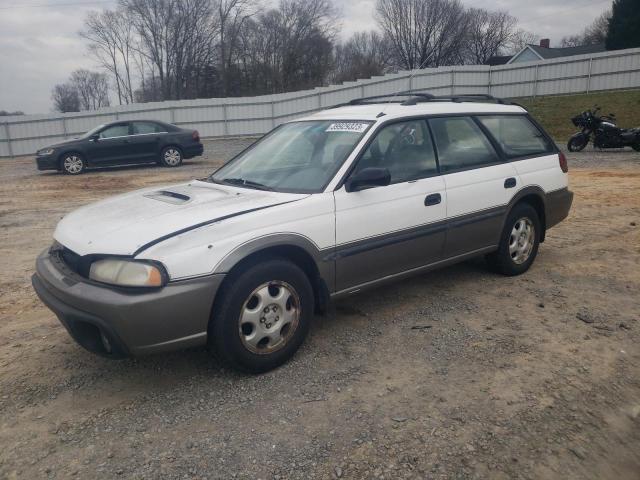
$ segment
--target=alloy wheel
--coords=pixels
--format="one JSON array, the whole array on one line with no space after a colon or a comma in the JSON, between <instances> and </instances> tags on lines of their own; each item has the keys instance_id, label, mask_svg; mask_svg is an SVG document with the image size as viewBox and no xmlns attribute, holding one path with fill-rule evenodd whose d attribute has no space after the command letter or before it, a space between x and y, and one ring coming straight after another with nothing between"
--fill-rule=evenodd
<instances>
[{"instance_id":1,"label":"alloy wheel","mask_svg":"<svg viewBox=\"0 0 640 480\"><path fill-rule=\"evenodd\" d=\"M170 148L165 151L164 156L164 161L167 165L172 166L178 166L181 160L181 156L180 152L176 149L172 148Z\"/></svg>"},{"instance_id":2,"label":"alloy wheel","mask_svg":"<svg viewBox=\"0 0 640 480\"><path fill-rule=\"evenodd\" d=\"M65 171L71 174L77 174L81 172L83 168L83 162L81 158L76 155L70 155L65 157L63 161L63 167Z\"/></svg>"}]
</instances>

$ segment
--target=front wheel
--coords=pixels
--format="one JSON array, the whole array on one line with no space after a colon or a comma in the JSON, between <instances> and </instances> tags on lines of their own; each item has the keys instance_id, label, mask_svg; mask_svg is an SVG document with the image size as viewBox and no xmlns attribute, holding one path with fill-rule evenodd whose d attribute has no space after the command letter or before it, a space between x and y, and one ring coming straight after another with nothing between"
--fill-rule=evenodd
<instances>
[{"instance_id":1,"label":"front wheel","mask_svg":"<svg viewBox=\"0 0 640 480\"><path fill-rule=\"evenodd\" d=\"M182 152L176 147L170 146L172 147L167 147L162 150L160 160L161 164L166 167L176 167L181 164L183 159Z\"/></svg>"},{"instance_id":2,"label":"front wheel","mask_svg":"<svg viewBox=\"0 0 640 480\"><path fill-rule=\"evenodd\" d=\"M536 210L530 205L526 203L522 203L515 206L509 214L502 233L498 250L487 256L487 260L492 269L507 276L520 275L529 269L537 255L541 234L541 224Z\"/></svg>"},{"instance_id":3,"label":"front wheel","mask_svg":"<svg viewBox=\"0 0 640 480\"><path fill-rule=\"evenodd\" d=\"M250 373L262 373L277 367L292 357L299 348L307 334L314 310L314 296L310 281L304 272L295 264L285 259L274 258L231 274L222 290L214 308L208 331L208 344L213 353L225 364L234 369Z\"/></svg>"},{"instance_id":4,"label":"front wheel","mask_svg":"<svg viewBox=\"0 0 640 480\"><path fill-rule=\"evenodd\" d=\"M63 156L60 161L60 166L62 170L65 174L73 175L77 175L81 173L85 170L86 166L84 159L79 154L75 153L70 153Z\"/></svg>"},{"instance_id":5,"label":"front wheel","mask_svg":"<svg viewBox=\"0 0 640 480\"><path fill-rule=\"evenodd\" d=\"M583 150L587 145L589 141L589 137L585 135L581 134L577 134L570 138L567 147L570 152L578 152Z\"/></svg>"}]
</instances>

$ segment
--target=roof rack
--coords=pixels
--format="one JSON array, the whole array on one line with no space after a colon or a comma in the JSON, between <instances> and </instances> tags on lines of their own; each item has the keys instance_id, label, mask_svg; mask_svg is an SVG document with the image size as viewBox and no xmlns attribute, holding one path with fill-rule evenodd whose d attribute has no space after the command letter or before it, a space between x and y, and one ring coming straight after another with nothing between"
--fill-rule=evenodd
<instances>
[{"instance_id":1,"label":"roof rack","mask_svg":"<svg viewBox=\"0 0 640 480\"><path fill-rule=\"evenodd\" d=\"M493 102L503 105L512 105L519 106L526 110L526 108L512 101L486 94L465 94L436 96L422 90L410 90L392 94L382 95L353 99L349 102L329 107L330 108L337 108L345 106L366 105L381 103L399 103L400 105L407 106L415 105L419 103L436 102L453 102L457 103L468 102ZM378 101L376 100L386 99L386 101Z\"/></svg>"},{"instance_id":2,"label":"roof rack","mask_svg":"<svg viewBox=\"0 0 640 480\"><path fill-rule=\"evenodd\" d=\"M395 94L387 94L353 99L348 102L328 107L330 109L342 107L346 106L365 105L384 103L394 103L409 104L413 105L419 102L425 102L436 99L436 97L430 93L424 92L405 91L403 92L399 92ZM399 97L410 97L409 99L403 100ZM377 101L377 100L388 99L385 101ZM412 103L407 103L411 101Z\"/></svg>"}]
</instances>

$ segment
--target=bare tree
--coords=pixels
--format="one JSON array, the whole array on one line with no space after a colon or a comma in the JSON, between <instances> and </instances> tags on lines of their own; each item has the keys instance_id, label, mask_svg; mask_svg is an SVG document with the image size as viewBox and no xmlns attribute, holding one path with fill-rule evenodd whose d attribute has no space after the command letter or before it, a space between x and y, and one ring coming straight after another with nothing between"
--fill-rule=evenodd
<instances>
[{"instance_id":1,"label":"bare tree","mask_svg":"<svg viewBox=\"0 0 640 480\"><path fill-rule=\"evenodd\" d=\"M526 45L533 44L537 44L541 38L539 36L530 32L520 29L513 34L511 40L506 47L506 54L514 55L524 48Z\"/></svg>"},{"instance_id":2,"label":"bare tree","mask_svg":"<svg viewBox=\"0 0 640 480\"><path fill-rule=\"evenodd\" d=\"M56 84L52 91L52 99L54 103L54 110L64 113L67 112L76 112L80 111L80 100L78 92L74 86L68 83Z\"/></svg>"},{"instance_id":3,"label":"bare tree","mask_svg":"<svg viewBox=\"0 0 640 480\"><path fill-rule=\"evenodd\" d=\"M561 42L562 47L571 47L584 45L605 44L608 26L612 13L611 9L609 9L596 18L593 23L584 29L580 34L564 37Z\"/></svg>"},{"instance_id":4,"label":"bare tree","mask_svg":"<svg viewBox=\"0 0 640 480\"><path fill-rule=\"evenodd\" d=\"M393 54L391 46L387 39L375 31L356 33L343 44L336 46L334 56L334 68L332 80L339 83L383 74L387 72L392 64L392 58Z\"/></svg>"},{"instance_id":5,"label":"bare tree","mask_svg":"<svg viewBox=\"0 0 640 480\"><path fill-rule=\"evenodd\" d=\"M206 63L217 28L212 16L212 1L206 0L120 0L120 6L126 13L138 37L138 51L144 55L153 67L152 76L157 74L161 99L177 99L184 98L189 90L190 78L197 74L201 66Z\"/></svg>"},{"instance_id":6,"label":"bare tree","mask_svg":"<svg viewBox=\"0 0 640 480\"><path fill-rule=\"evenodd\" d=\"M515 29L517 23L516 19L507 13L498 11L491 12L484 9L472 8L467 11L469 19L468 23L467 36L465 44L465 56L468 63L477 64L485 64L489 58L499 54L507 48L516 32Z\"/></svg>"},{"instance_id":7,"label":"bare tree","mask_svg":"<svg viewBox=\"0 0 640 480\"><path fill-rule=\"evenodd\" d=\"M459 0L378 0L376 5L377 21L384 34L391 40L399 66L408 69L414 69L428 67L436 67L441 65L461 63L463 59L461 53L469 20L468 16Z\"/></svg>"},{"instance_id":8,"label":"bare tree","mask_svg":"<svg viewBox=\"0 0 640 480\"><path fill-rule=\"evenodd\" d=\"M109 106L109 96L108 92L109 88L106 75L102 73L87 71L89 70L80 69L71 73L70 84L74 86L78 93L80 100L80 106L82 110L96 110L102 107Z\"/></svg>"},{"instance_id":9,"label":"bare tree","mask_svg":"<svg viewBox=\"0 0 640 480\"><path fill-rule=\"evenodd\" d=\"M328 80L332 62L332 55L336 21L336 12L331 0L282 0L278 8L265 11L245 22L240 37L239 57L230 65L234 70L234 77L243 83L233 86L236 90L254 94L265 93L276 93L312 87L323 84Z\"/></svg>"},{"instance_id":10,"label":"bare tree","mask_svg":"<svg viewBox=\"0 0 640 480\"><path fill-rule=\"evenodd\" d=\"M79 33L91 43L89 49L101 66L107 70L113 76L119 103L130 103L134 101L133 94L131 60L134 50L133 26L129 15L123 8L114 11L106 10L99 12L90 12L85 22L85 29Z\"/></svg>"}]
</instances>

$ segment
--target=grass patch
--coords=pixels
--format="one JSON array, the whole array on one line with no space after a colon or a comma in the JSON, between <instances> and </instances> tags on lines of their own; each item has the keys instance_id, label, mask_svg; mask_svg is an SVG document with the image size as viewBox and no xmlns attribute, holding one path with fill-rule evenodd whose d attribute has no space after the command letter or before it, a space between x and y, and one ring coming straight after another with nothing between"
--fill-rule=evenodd
<instances>
[{"instance_id":1,"label":"grass patch","mask_svg":"<svg viewBox=\"0 0 640 480\"><path fill-rule=\"evenodd\" d=\"M556 141L562 143L566 143L571 135L578 130L571 122L572 117L596 105L602 107L601 114L615 113L618 125L623 128L632 128L640 126L640 90L627 90L623 91L597 92L588 94L538 97L534 98L521 98L515 100L526 107Z\"/></svg>"}]
</instances>

